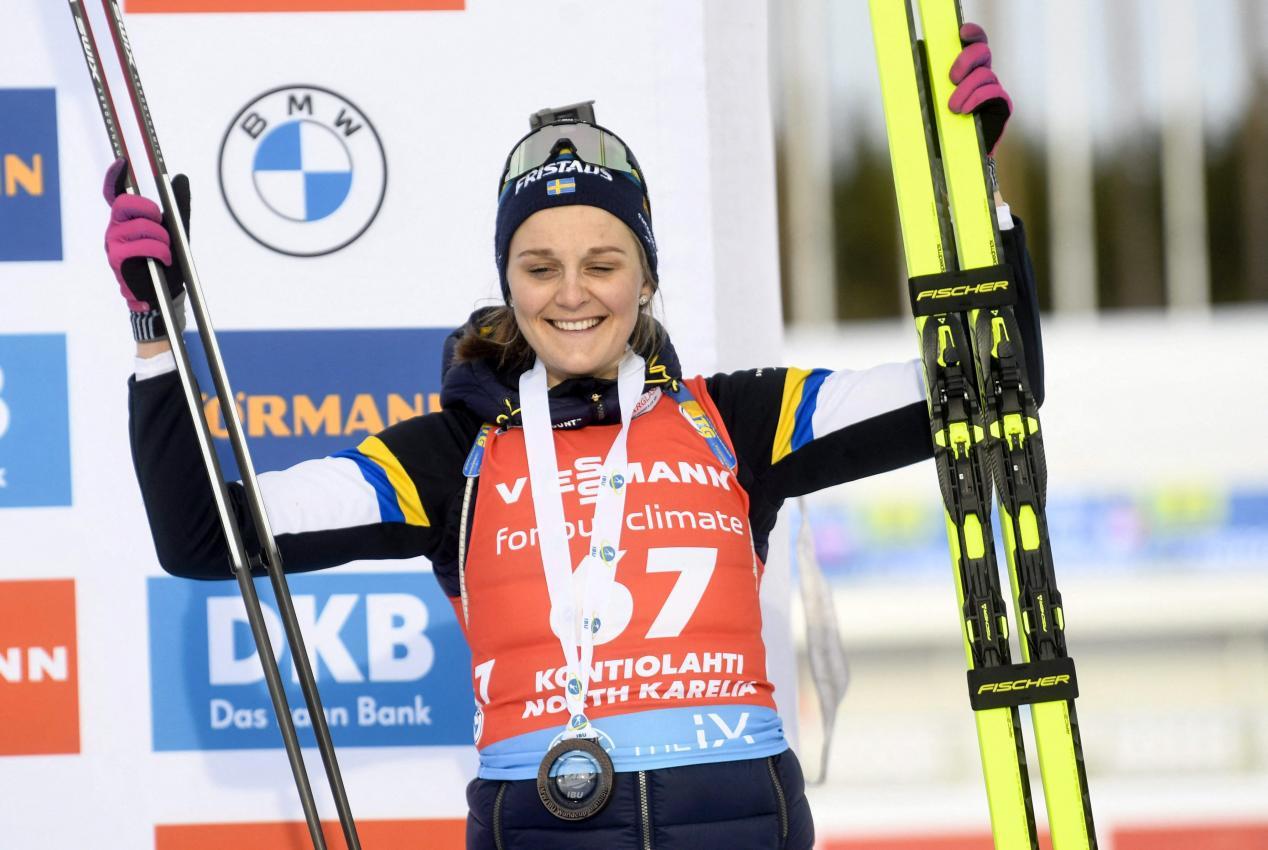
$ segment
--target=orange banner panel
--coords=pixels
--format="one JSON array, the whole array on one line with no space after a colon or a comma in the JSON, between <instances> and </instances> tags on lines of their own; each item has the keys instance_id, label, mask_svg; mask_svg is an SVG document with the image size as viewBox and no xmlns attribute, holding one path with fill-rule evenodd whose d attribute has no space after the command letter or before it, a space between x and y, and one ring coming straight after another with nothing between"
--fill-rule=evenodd
<instances>
[{"instance_id":1,"label":"orange banner panel","mask_svg":"<svg viewBox=\"0 0 1268 850\"><path fill-rule=\"evenodd\" d=\"M1178 825L1139 827L1120 827L1112 831L1112 844L1104 844L1105 834L1100 835L1103 845L1118 850L1268 850L1268 822L1212 825ZM976 834L943 835L831 838L822 839L817 845L817 850L995 850L989 833ZM1040 843L1043 850L1051 850L1050 836L1041 834Z\"/></svg>"},{"instance_id":2,"label":"orange banner panel","mask_svg":"<svg viewBox=\"0 0 1268 850\"><path fill-rule=\"evenodd\" d=\"M263 12L329 12L349 11L366 12L389 11L462 11L465 7L465 0L125 0L124 7L127 13L211 13L234 12L242 13Z\"/></svg>"},{"instance_id":3,"label":"orange banner panel","mask_svg":"<svg viewBox=\"0 0 1268 850\"><path fill-rule=\"evenodd\" d=\"M904 837L829 839L818 844L818 850L993 850L993 842L990 834L934 837L930 836Z\"/></svg>"},{"instance_id":4,"label":"orange banner panel","mask_svg":"<svg viewBox=\"0 0 1268 850\"><path fill-rule=\"evenodd\" d=\"M71 754L80 752L75 594L74 580L0 581L0 755Z\"/></svg>"},{"instance_id":5,"label":"orange banner panel","mask_svg":"<svg viewBox=\"0 0 1268 850\"><path fill-rule=\"evenodd\" d=\"M275 822L267 823L161 825L155 827L155 846L156 850L283 850L312 850L306 824L302 822ZM460 819L428 820L357 820L357 831L363 850L400 850L404 848L433 848L437 850L461 850L465 845L465 821ZM347 850L338 822L322 821L322 828L330 850Z\"/></svg>"},{"instance_id":6,"label":"orange banner panel","mask_svg":"<svg viewBox=\"0 0 1268 850\"><path fill-rule=\"evenodd\" d=\"M1114 850L1268 850L1268 822L1246 824L1123 828L1115 831Z\"/></svg>"},{"instance_id":7,"label":"orange banner panel","mask_svg":"<svg viewBox=\"0 0 1268 850\"><path fill-rule=\"evenodd\" d=\"M995 850L992 836L988 833L957 834L847 838L828 838L817 843L817 850ZM1041 850L1051 850L1050 836L1041 833L1040 838Z\"/></svg>"}]
</instances>

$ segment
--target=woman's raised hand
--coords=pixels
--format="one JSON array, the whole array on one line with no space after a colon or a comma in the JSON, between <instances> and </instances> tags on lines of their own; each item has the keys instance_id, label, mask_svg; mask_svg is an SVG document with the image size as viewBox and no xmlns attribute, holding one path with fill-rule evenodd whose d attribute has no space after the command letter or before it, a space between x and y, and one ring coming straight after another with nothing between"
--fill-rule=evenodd
<instances>
[{"instance_id":1,"label":"woman's raised hand","mask_svg":"<svg viewBox=\"0 0 1268 850\"><path fill-rule=\"evenodd\" d=\"M980 118L988 156L993 154L1012 111L1012 101L991 67L992 58L986 33L979 25L965 22L960 29L960 37L964 47L950 68L950 77L956 87L948 103L949 108L956 113L976 113Z\"/></svg>"},{"instance_id":2,"label":"woman's raised hand","mask_svg":"<svg viewBox=\"0 0 1268 850\"><path fill-rule=\"evenodd\" d=\"M173 300L180 331L184 324L184 280L171 255L171 237L158 205L148 198L126 193L127 160L120 158L109 167L104 180L103 195L111 210L105 237L105 249L107 257L132 316L133 335L139 344L166 338L167 332L160 314L156 294L146 264L148 258L162 264L169 294ZM176 175L171 182L185 230L189 233L190 197L188 179L183 175Z\"/></svg>"}]
</instances>

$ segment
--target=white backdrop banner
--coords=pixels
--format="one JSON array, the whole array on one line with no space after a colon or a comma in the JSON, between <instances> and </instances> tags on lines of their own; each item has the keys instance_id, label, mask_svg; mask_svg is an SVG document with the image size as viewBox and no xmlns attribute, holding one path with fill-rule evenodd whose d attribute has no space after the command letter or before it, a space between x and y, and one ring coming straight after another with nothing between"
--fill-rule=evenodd
<instances>
[{"instance_id":1,"label":"white backdrop banner","mask_svg":"<svg viewBox=\"0 0 1268 850\"><path fill-rule=\"evenodd\" d=\"M438 406L440 340L477 306L499 299L492 244L496 186L505 154L535 110L595 98L598 119L628 140L647 172L660 248L661 313L689 374L779 364L780 325L765 3L520 0L126 0L127 24L168 166L191 179L193 248L260 470L351 447L368 433ZM0 433L0 848L278 848L306 846L301 813L233 583L194 583L165 576L157 565L127 450L126 379L133 363L128 321L100 248L107 215L99 185L111 156L66 3L7 0L0 11ZM298 577L292 584L365 847L461 847L465 781L475 774L469 658L450 607L423 562L374 562ZM787 546L777 534L763 592L765 627L780 710L795 736L795 676L788 622ZM87 2L121 110L127 106L100 6ZM305 751L324 817L334 818L314 749ZM297 687L290 693L302 739L310 740ZM218 401L206 408L217 429Z\"/></svg>"}]
</instances>

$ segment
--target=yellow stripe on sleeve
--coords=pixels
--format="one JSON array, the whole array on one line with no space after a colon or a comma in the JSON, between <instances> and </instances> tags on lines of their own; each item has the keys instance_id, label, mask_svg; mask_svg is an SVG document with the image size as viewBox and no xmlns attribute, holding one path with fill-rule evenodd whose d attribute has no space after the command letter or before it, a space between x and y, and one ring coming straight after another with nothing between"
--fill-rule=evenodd
<instances>
[{"instance_id":1,"label":"yellow stripe on sleeve","mask_svg":"<svg viewBox=\"0 0 1268 850\"><path fill-rule=\"evenodd\" d=\"M801 400L805 382L811 370L789 367L786 371L779 416L772 448L772 466L792 452L792 441L796 425L796 413Z\"/></svg>"},{"instance_id":2,"label":"yellow stripe on sleeve","mask_svg":"<svg viewBox=\"0 0 1268 850\"><path fill-rule=\"evenodd\" d=\"M357 448L360 453L371 460L383 469L396 495L397 502L408 525L430 527L430 522L421 503L421 499L413 482L399 461L386 445L377 437L372 436L365 439Z\"/></svg>"}]
</instances>

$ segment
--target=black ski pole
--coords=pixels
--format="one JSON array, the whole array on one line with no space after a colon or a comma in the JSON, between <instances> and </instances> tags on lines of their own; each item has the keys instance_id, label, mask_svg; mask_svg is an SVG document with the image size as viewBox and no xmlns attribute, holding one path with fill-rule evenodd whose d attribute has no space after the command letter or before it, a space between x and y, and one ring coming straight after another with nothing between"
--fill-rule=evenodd
<instances>
[{"instance_id":1,"label":"black ski pole","mask_svg":"<svg viewBox=\"0 0 1268 850\"><path fill-rule=\"evenodd\" d=\"M168 333L176 365L231 556L233 572L238 582L314 848L324 850L326 845L281 678L251 576L252 563L242 539L203 414L199 391L181 334ZM279 608L349 850L360 847L317 689L275 542L263 508L263 501L235 405L230 403L221 407L265 557L263 565L272 582ZM164 212L171 222L181 221L117 3L103 1ZM234 398L192 261L187 235L181 226L173 226L173 252L185 276L188 298L198 322L198 329L219 399ZM91 26L81 0L70 0L70 7L106 129L116 157L129 156ZM169 330L176 328L173 305L157 262L147 261L162 316ZM134 192L136 183L130 170L127 189Z\"/></svg>"},{"instance_id":2,"label":"black ski pole","mask_svg":"<svg viewBox=\"0 0 1268 850\"><path fill-rule=\"evenodd\" d=\"M285 575L282 560L265 510L263 497L245 441L245 435L235 405L223 401L234 398L195 268L186 233L178 226L174 234L173 252L185 277L188 298L197 321L210 372L219 398L232 449L240 472L248 504L263 551L263 567L271 582L316 741L321 756L348 850L361 850L326 718ZM120 64L142 135L142 139L169 220L179 220L174 198L151 115L117 0L102 0Z\"/></svg>"}]
</instances>

